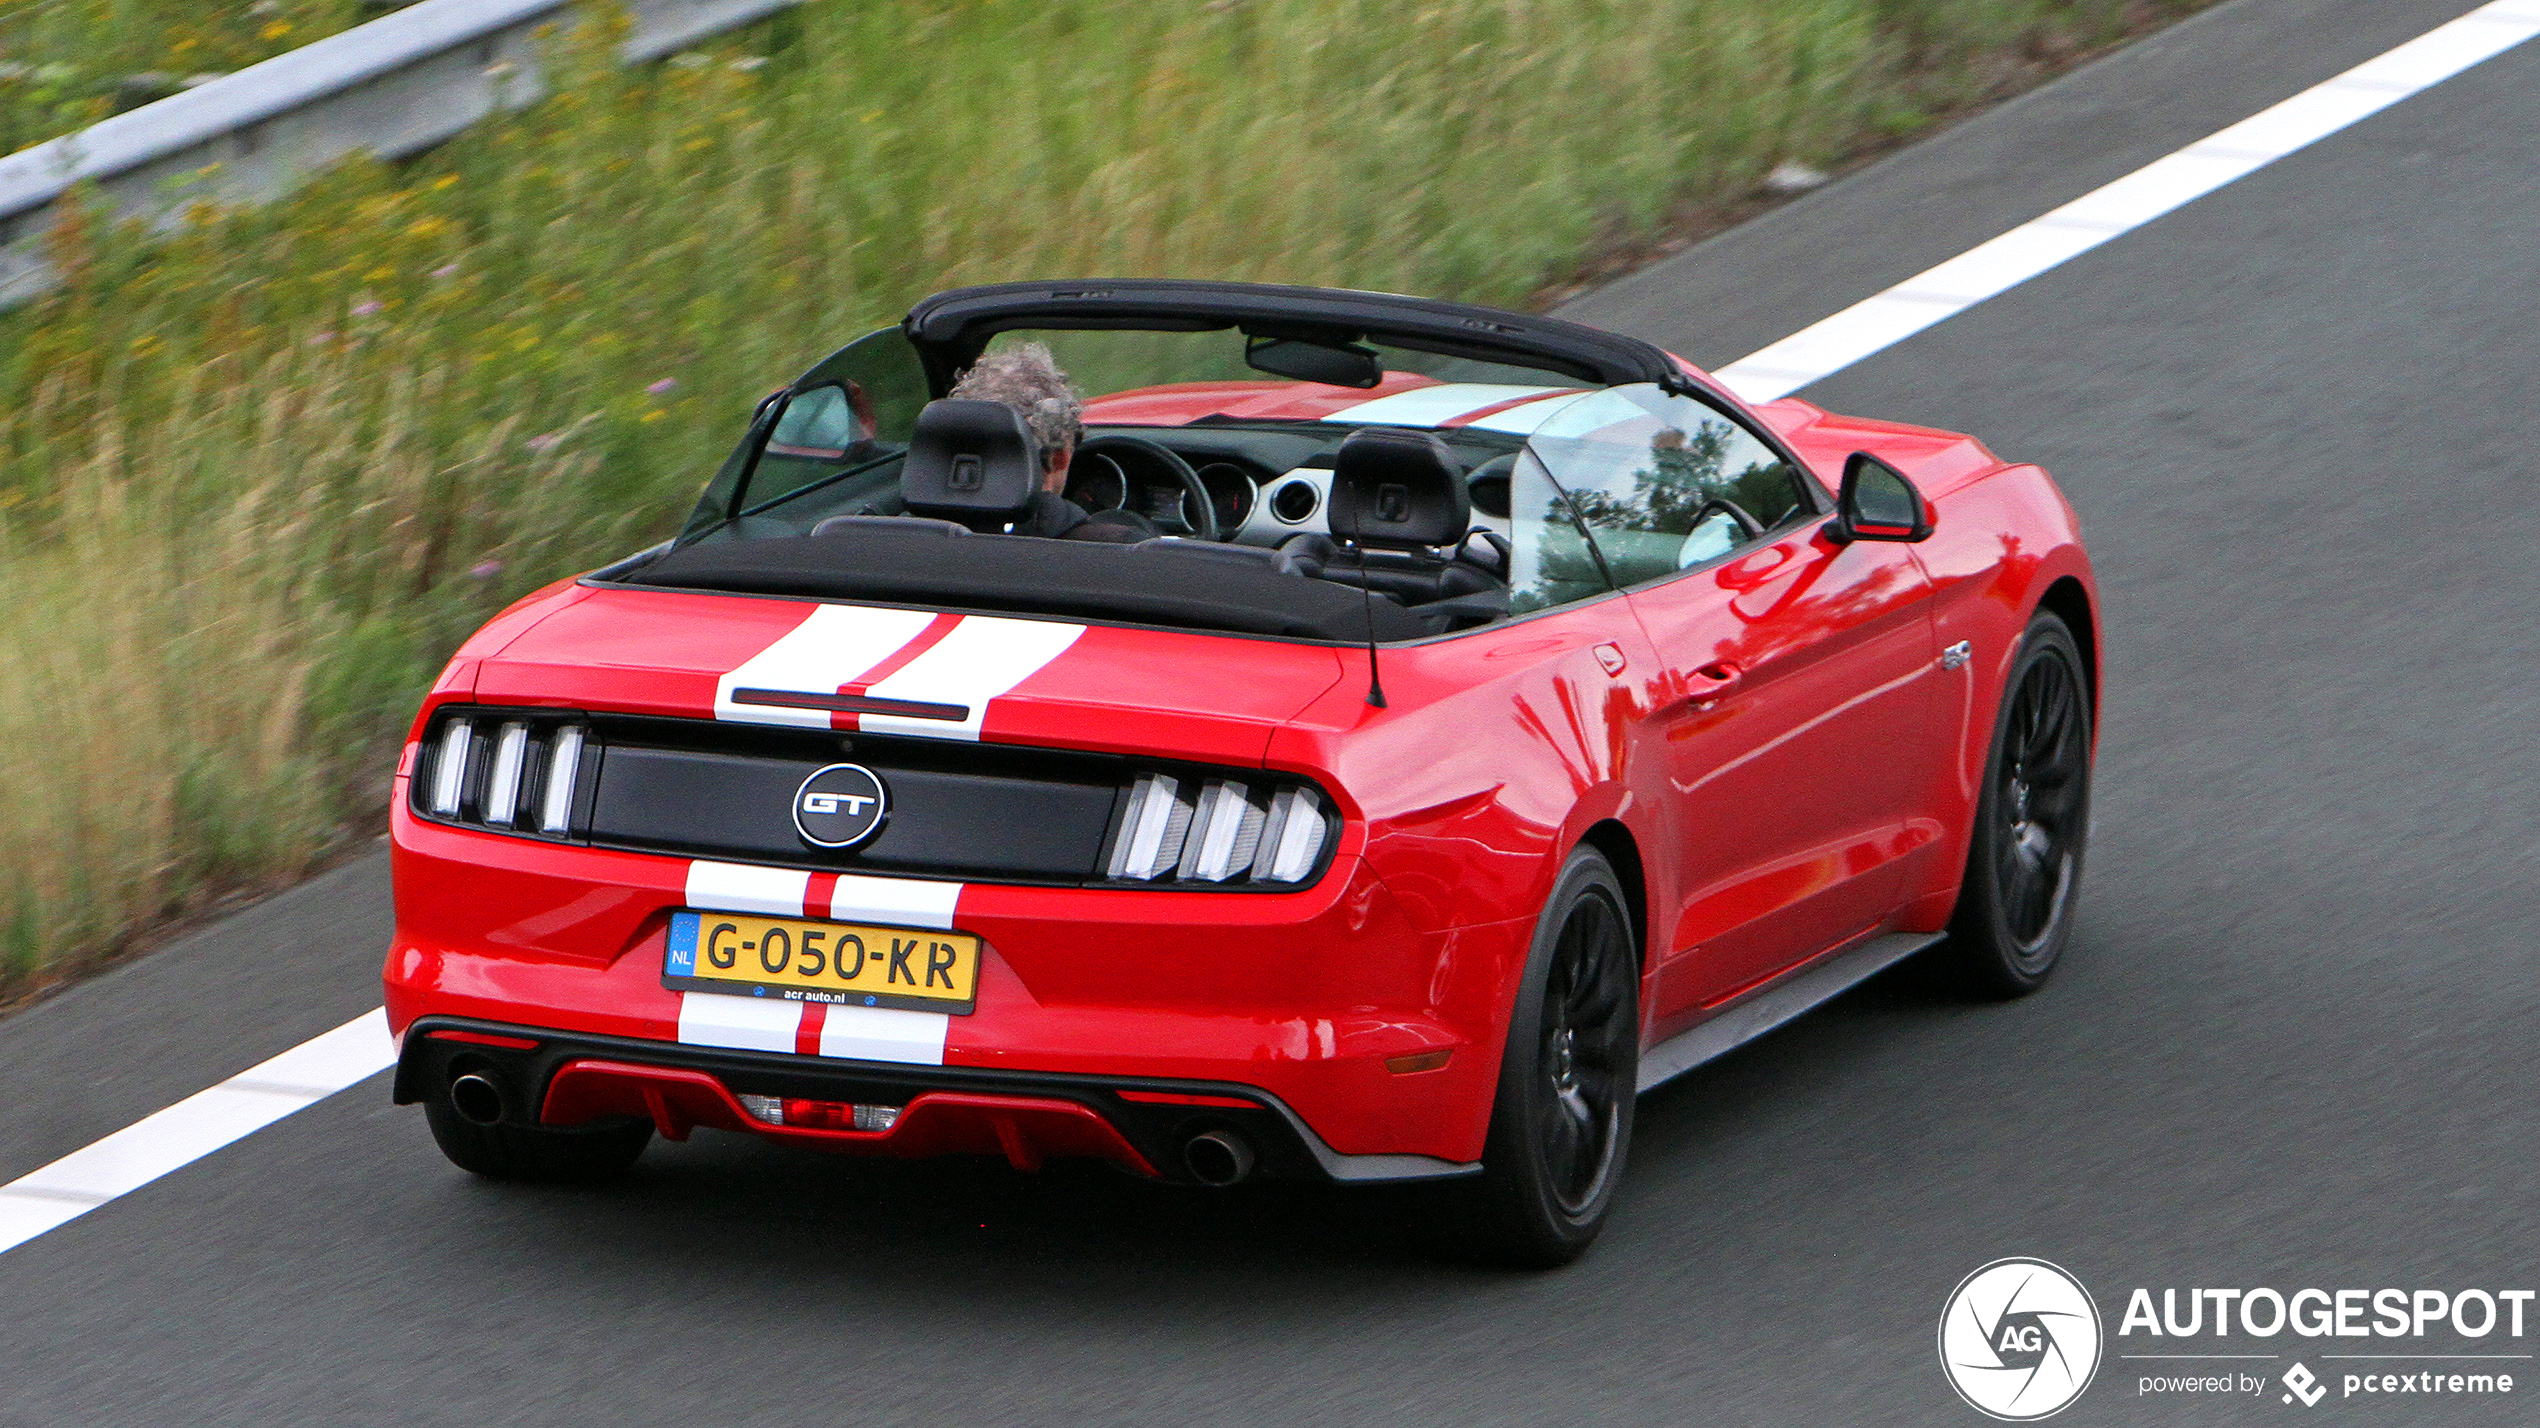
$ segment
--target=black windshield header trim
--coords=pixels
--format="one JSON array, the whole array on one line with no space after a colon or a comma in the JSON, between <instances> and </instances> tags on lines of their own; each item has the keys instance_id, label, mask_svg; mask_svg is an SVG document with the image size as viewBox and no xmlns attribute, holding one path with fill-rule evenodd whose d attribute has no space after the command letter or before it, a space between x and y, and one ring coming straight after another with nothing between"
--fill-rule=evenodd
<instances>
[{"instance_id":1,"label":"black windshield header trim","mask_svg":"<svg viewBox=\"0 0 2540 1428\"><path fill-rule=\"evenodd\" d=\"M1699 386L1661 349L1640 340L1556 319L1400 295L1281 285L1122 279L997 284L949 290L916 304L902 327L939 381L969 365L997 333L1026 328L1245 331L1349 341L1373 339L1437 354L1562 372L1607 386L1651 381L1684 391Z\"/></svg>"}]
</instances>

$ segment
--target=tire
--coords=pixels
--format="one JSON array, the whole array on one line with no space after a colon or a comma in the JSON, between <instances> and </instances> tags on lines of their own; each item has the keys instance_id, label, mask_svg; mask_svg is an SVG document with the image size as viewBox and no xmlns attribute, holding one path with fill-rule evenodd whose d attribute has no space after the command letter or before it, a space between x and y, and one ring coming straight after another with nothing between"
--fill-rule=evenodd
<instances>
[{"instance_id":1,"label":"tire","mask_svg":"<svg viewBox=\"0 0 2540 1428\"><path fill-rule=\"evenodd\" d=\"M649 1143L654 1131L649 1123L635 1122L564 1130L506 1125L480 1125L459 1115L446 1094L425 1099L426 1118L436 1144L453 1164L480 1177L505 1181L558 1184L587 1184L615 1177L630 1168Z\"/></svg>"},{"instance_id":2,"label":"tire","mask_svg":"<svg viewBox=\"0 0 2540 1428\"><path fill-rule=\"evenodd\" d=\"M2041 610L2025 630L1997 714L1961 894L1939 961L1964 989L1978 996L2005 1000L2035 991L2056 968L2070 937L2088 836L2092 739L2090 688L2077 644L2061 618Z\"/></svg>"},{"instance_id":3,"label":"tire","mask_svg":"<svg viewBox=\"0 0 2540 1428\"><path fill-rule=\"evenodd\" d=\"M1541 916L1516 1000L1485 1146L1482 1173L1453 1186L1459 1246L1478 1259L1515 1267L1543 1269L1568 1264L1587 1250L1603 1226L1619 1186L1633 1124L1639 1044L1640 962L1623 889L1606 859L1592 848L1574 851Z\"/></svg>"}]
</instances>

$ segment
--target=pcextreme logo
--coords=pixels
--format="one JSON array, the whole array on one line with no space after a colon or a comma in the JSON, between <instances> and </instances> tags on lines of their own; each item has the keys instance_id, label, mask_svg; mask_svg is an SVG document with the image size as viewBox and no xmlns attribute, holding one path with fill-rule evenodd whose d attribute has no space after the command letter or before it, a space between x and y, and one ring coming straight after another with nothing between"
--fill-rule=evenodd
<instances>
[{"instance_id":1,"label":"pcextreme logo","mask_svg":"<svg viewBox=\"0 0 2540 1428\"><path fill-rule=\"evenodd\" d=\"M2053 1263L2031 1258L2006 1258L1986 1264L1960 1282L1945 1304L1939 1327L1939 1356L1950 1383L1969 1405L1992 1418L2010 1421L2043 1420L2078 1400L2094 1376L2102 1354L2101 1322L2091 1296L2076 1278Z\"/></svg>"}]
</instances>

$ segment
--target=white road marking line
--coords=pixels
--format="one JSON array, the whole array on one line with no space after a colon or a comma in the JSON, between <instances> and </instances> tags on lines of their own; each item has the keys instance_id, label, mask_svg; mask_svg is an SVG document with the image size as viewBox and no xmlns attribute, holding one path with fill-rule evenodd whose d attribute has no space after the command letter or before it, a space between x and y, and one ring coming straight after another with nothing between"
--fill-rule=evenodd
<instances>
[{"instance_id":1,"label":"white road marking line","mask_svg":"<svg viewBox=\"0 0 2540 1428\"><path fill-rule=\"evenodd\" d=\"M1771 400L1850 364L2326 135L2540 34L2540 0L2498 0L2341 75L1748 357L1715 374L1750 401ZM0 1188L0 1254L394 1064L382 1008L369 1013ZM789 722L772 716L796 711L726 709L739 669L718 684L717 717ZM860 1033L853 1018L842 1024L841 1044L873 1044ZM895 644L822 691L834 690L900 647ZM1000 695L1047 662L1045 658L994 691ZM809 621L741 668L774 654ZM771 678L767 687L810 688Z\"/></svg>"},{"instance_id":2,"label":"white road marking line","mask_svg":"<svg viewBox=\"0 0 2540 1428\"><path fill-rule=\"evenodd\" d=\"M182 1167L395 1064L395 1052L387 1033L384 1009L376 1009L0 1187L0 1252L4 1252Z\"/></svg>"},{"instance_id":3,"label":"white road marking line","mask_svg":"<svg viewBox=\"0 0 2540 1428\"><path fill-rule=\"evenodd\" d=\"M1750 403L1774 400L1848 367L2019 284L2540 35L2540 0L2496 0L2161 159L1720 369L1714 377Z\"/></svg>"},{"instance_id":4,"label":"white road marking line","mask_svg":"<svg viewBox=\"0 0 2540 1428\"><path fill-rule=\"evenodd\" d=\"M750 687L829 696L876 667L916 639L936 617L929 612L839 605L813 605L802 622L718 680L715 701L716 719L819 729L832 728L832 713L825 709L800 709L734 703L733 691Z\"/></svg>"}]
</instances>

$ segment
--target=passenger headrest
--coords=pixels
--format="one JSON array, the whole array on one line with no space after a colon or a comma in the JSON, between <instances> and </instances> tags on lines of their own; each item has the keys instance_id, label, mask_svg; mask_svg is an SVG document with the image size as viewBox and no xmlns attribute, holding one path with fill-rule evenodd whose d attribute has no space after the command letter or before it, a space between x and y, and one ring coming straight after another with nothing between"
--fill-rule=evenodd
<instances>
[{"instance_id":1,"label":"passenger headrest","mask_svg":"<svg viewBox=\"0 0 2540 1428\"><path fill-rule=\"evenodd\" d=\"M909 513L922 517L952 520L974 529L993 530L1023 517L1040 485L1042 470L1039 452L1021 415L1004 404L987 401L943 399L930 402L917 417L901 475L902 494Z\"/></svg>"},{"instance_id":2,"label":"passenger headrest","mask_svg":"<svg viewBox=\"0 0 2540 1428\"><path fill-rule=\"evenodd\" d=\"M1459 543L1470 529L1470 501L1461 466L1446 443L1432 431L1370 426L1353 433L1338 449L1327 520L1333 537L1381 546L1442 546Z\"/></svg>"}]
</instances>

